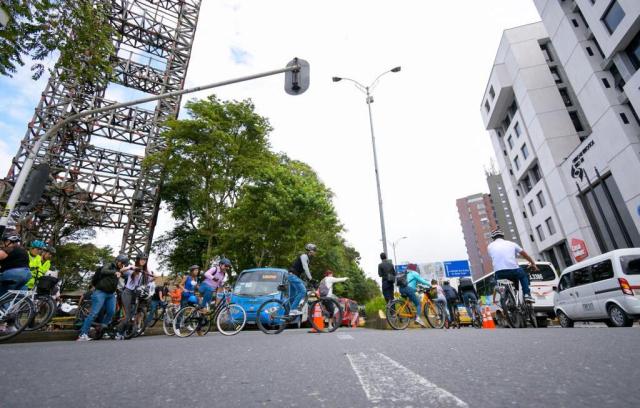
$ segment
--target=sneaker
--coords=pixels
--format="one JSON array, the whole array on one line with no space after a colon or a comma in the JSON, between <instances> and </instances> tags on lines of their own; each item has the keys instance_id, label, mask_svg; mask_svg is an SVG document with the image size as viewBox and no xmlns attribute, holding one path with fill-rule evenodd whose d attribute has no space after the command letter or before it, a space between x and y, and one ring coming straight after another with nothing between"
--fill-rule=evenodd
<instances>
[{"instance_id":1,"label":"sneaker","mask_svg":"<svg viewBox=\"0 0 640 408\"><path fill-rule=\"evenodd\" d=\"M302 311L295 309L297 310L292 310L289 312L289 316L298 316L302 315Z\"/></svg>"},{"instance_id":2,"label":"sneaker","mask_svg":"<svg viewBox=\"0 0 640 408\"><path fill-rule=\"evenodd\" d=\"M420 317L416 317L415 322L417 324L421 326L422 327L426 327L425 323L422 321Z\"/></svg>"},{"instance_id":3,"label":"sneaker","mask_svg":"<svg viewBox=\"0 0 640 408\"><path fill-rule=\"evenodd\" d=\"M87 334L81 334L77 339L76 341L90 341L94 339L90 338Z\"/></svg>"},{"instance_id":4,"label":"sneaker","mask_svg":"<svg viewBox=\"0 0 640 408\"><path fill-rule=\"evenodd\" d=\"M102 339L108 340L112 338L110 334L108 333L104 333L102 337Z\"/></svg>"},{"instance_id":5,"label":"sneaker","mask_svg":"<svg viewBox=\"0 0 640 408\"><path fill-rule=\"evenodd\" d=\"M531 295L525 295L524 297L524 301L528 303L535 303L535 301Z\"/></svg>"},{"instance_id":6,"label":"sneaker","mask_svg":"<svg viewBox=\"0 0 640 408\"><path fill-rule=\"evenodd\" d=\"M122 334L118 333L115 336L115 340L125 340L124 336Z\"/></svg>"}]
</instances>

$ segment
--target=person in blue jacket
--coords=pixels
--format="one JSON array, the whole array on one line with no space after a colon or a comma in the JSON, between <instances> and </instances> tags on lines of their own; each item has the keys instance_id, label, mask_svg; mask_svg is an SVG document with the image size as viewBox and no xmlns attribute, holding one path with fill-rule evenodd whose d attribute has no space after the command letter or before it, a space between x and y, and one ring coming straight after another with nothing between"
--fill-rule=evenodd
<instances>
[{"instance_id":1,"label":"person in blue jacket","mask_svg":"<svg viewBox=\"0 0 640 408\"><path fill-rule=\"evenodd\" d=\"M416 293L416 289L418 284L424 285L428 288L431 286L429 282L420 276L416 270L417 268L415 264L409 264L407 268L407 285L399 288L400 294L409 298L415 305L417 310L415 322L421 326L426 328L425 324L420 317L422 313L421 308L421 303Z\"/></svg>"}]
</instances>

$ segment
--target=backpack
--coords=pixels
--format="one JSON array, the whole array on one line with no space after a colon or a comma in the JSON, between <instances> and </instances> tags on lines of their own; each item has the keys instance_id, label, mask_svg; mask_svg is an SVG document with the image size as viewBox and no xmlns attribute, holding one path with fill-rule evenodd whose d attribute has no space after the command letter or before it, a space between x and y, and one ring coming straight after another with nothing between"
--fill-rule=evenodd
<instances>
[{"instance_id":1,"label":"backpack","mask_svg":"<svg viewBox=\"0 0 640 408\"><path fill-rule=\"evenodd\" d=\"M329 295L329 287L327 284L325 279L322 279L319 285L318 289L320 297L325 297Z\"/></svg>"},{"instance_id":2,"label":"backpack","mask_svg":"<svg viewBox=\"0 0 640 408\"><path fill-rule=\"evenodd\" d=\"M401 272L397 272L396 277L396 284L399 288L403 288L408 286L407 272L406 270Z\"/></svg>"}]
</instances>

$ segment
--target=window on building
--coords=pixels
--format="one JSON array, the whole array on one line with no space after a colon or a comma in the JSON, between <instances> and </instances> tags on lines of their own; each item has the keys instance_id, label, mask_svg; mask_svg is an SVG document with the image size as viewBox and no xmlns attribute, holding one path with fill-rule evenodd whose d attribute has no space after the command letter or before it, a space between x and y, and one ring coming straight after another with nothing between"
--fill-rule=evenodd
<instances>
[{"instance_id":1,"label":"window on building","mask_svg":"<svg viewBox=\"0 0 640 408\"><path fill-rule=\"evenodd\" d=\"M514 161L514 165L517 171L518 170L520 169L520 164L519 157L517 156L515 156Z\"/></svg>"},{"instance_id":2,"label":"window on building","mask_svg":"<svg viewBox=\"0 0 640 408\"><path fill-rule=\"evenodd\" d=\"M555 226L551 217L550 217L546 219L545 222L546 225L550 235L554 235L556 232Z\"/></svg>"},{"instance_id":3,"label":"window on building","mask_svg":"<svg viewBox=\"0 0 640 408\"><path fill-rule=\"evenodd\" d=\"M515 191L517 196L519 197L520 196L520 192L519 189L516 189Z\"/></svg>"},{"instance_id":4,"label":"window on building","mask_svg":"<svg viewBox=\"0 0 640 408\"><path fill-rule=\"evenodd\" d=\"M527 215L526 211L522 211L523 218L526 218L524 219L528 218Z\"/></svg>"},{"instance_id":5,"label":"window on building","mask_svg":"<svg viewBox=\"0 0 640 408\"><path fill-rule=\"evenodd\" d=\"M569 114L571 120L574 126L575 130L579 133L584 131L584 128L577 112L572 110Z\"/></svg>"},{"instance_id":6,"label":"window on building","mask_svg":"<svg viewBox=\"0 0 640 408\"><path fill-rule=\"evenodd\" d=\"M530 237L529 235L531 241L534 242L535 242L534 236L531 234L530 233Z\"/></svg>"},{"instance_id":7,"label":"window on building","mask_svg":"<svg viewBox=\"0 0 640 408\"><path fill-rule=\"evenodd\" d=\"M512 150L514 145L513 143L513 139L512 136L510 136L507 138L507 142L510 150Z\"/></svg>"},{"instance_id":8,"label":"window on building","mask_svg":"<svg viewBox=\"0 0 640 408\"><path fill-rule=\"evenodd\" d=\"M528 175L523 178L521 183L522 185L522 187L525 192L525 194L529 193L531 191L532 187L531 181L529 175Z\"/></svg>"},{"instance_id":9,"label":"window on building","mask_svg":"<svg viewBox=\"0 0 640 408\"><path fill-rule=\"evenodd\" d=\"M580 198L601 251L606 252L619 248L640 247L640 235L614 179L611 175L606 175L588 189L581 192Z\"/></svg>"},{"instance_id":10,"label":"window on building","mask_svg":"<svg viewBox=\"0 0 640 408\"><path fill-rule=\"evenodd\" d=\"M523 154L523 159L526 160L529 156L528 148L526 144L524 144L521 148L522 156Z\"/></svg>"},{"instance_id":11,"label":"window on building","mask_svg":"<svg viewBox=\"0 0 640 408\"><path fill-rule=\"evenodd\" d=\"M490 106L488 101L485 101L485 102L484 106L487 113L490 111Z\"/></svg>"},{"instance_id":12,"label":"window on building","mask_svg":"<svg viewBox=\"0 0 640 408\"><path fill-rule=\"evenodd\" d=\"M509 107L508 112L511 118L513 118L514 117L518 107L516 100L515 99Z\"/></svg>"},{"instance_id":13,"label":"window on building","mask_svg":"<svg viewBox=\"0 0 640 408\"><path fill-rule=\"evenodd\" d=\"M611 87L609 82L606 78L602 78L603 86L604 84L605 88L609 88Z\"/></svg>"},{"instance_id":14,"label":"window on building","mask_svg":"<svg viewBox=\"0 0 640 408\"><path fill-rule=\"evenodd\" d=\"M614 32L626 14L619 4L617 0L613 0L605 12L602 18L602 20L610 35Z\"/></svg>"},{"instance_id":15,"label":"window on building","mask_svg":"<svg viewBox=\"0 0 640 408\"><path fill-rule=\"evenodd\" d=\"M544 232L541 225L538 225L536 228L536 230L538 237L542 242L545 238Z\"/></svg>"},{"instance_id":16,"label":"window on building","mask_svg":"<svg viewBox=\"0 0 640 408\"><path fill-rule=\"evenodd\" d=\"M594 54L591 48L592 47L586 47L586 50L589 56L593 56Z\"/></svg>"},{"instance_id":17,"label":"window on building","mask_svg":"<svg viewBox=\"0 0 640 408\"><path fill-rule=\"evenodd\" d=\"M545 199L542 191L541 191L537 193L536 197L537 197L540 208L544 208L546 205L546 201Z\"/></svg>"},{"instance_id":18,"label":"window on building","mask_svg":"<svg viewBox=\"0 0 640 408\"><path fill-rule=\"evenodd\" d=\"M633 66L636 70L640 69L640 33L639 31L632 40L625 50L625 52L629 58Z\"/></svg>"},{"instance_id":19,"label":"window on building","mask_svg":"<svg viewBox=\"0 0 640 408\"><path fill-rule=\"evenodd\" d=\"M556 84L562 83L562 79L557 68L558 67L550 67L550 71L554 80Z\"/></svg>"},{"instance_id":20,"label":"window on building","mask_svg":"<svg viewBox=\"0 0 640 408\"><path fill-rule=\"evenodd\" d=\"M560 88L559 91L564 103L566 107L570 107L574 105L573 104L567 89L565 88Z\"/></svg>"},{"instance_id":21,"label":"window on building","mask_svg":"<svg viewBox=\"0 0 640 408\"><path fill-rule=\"evenodd\" d=\"M578 28L579 26L579 24L577 20L575 19L571 19L572 23L574 26L574 27Z\"/></svg>"},{"instance_id":22,"label":"window on building","mask_svg":"<svg viewBox=\"0 0 640 408\"><path fill-rule=\"evenodd\" d=\"M495 97L494 87L490 86L489 93L491 99L492 101Z\"/></svg>"},{"instance_id":23,"label":"window on building","mask_svg":"<svg viewBox=\"0 0 640 408\"><path fill-rule=\"evenodd\" d=\"M514 131L516 135L516 137L520 137L521 132L518 121L516 122L514 126Z\"/></svg>"},{"instance_id":24,"label":"window on building","mask_svg":"<svg viewBox=\"0 0 640 408\"><path fill-rule=\"evenodd\" d=\"M543 44L540 44L540 48L542 51L545 58L546 62L552 62L554 61L552 56L548 48L547 42Z\"/></svg>"},{"instance_id":25,"label":"window on building","mask_svg":"<svg viewBox=\"0 0 640 408\"><path fill-rule=\"evenodd\" d=\"M542 178L542 177L539 166L540 165L536 164L532 167L531 172L531 173L534 185L538 183Z\"/></svg>"},{"instance_id":26,"label":"window on building","mask_svg":"<svg viewBox=\"0 0 640 408\"><path fill-rule=\"evenodd\" d=\"M619 113L621 114L619 114L623 123L625 124L629 124L629 121L625 113L621 112Z\"/></svg>"},{"instance_id":27,"label":"window on building","mask_svg":"<svg viewBox=\"0 0 640 408\"><path fill-rule=\"evenodd\" d=\"M532 216L534 216L536 213L535 205L532 199L528 204L529 210Z\"/></svg>"}]
</instances>

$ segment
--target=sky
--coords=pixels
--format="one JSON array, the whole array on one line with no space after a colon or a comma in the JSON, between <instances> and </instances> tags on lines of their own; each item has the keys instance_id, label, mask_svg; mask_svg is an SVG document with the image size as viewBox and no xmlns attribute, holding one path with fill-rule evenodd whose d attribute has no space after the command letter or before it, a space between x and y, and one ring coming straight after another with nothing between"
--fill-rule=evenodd
<instances>
[{"instance_id":1,"label":"sky","mask_svg":"<svg viewBox=\"0 0 640 408\"><path fill-rule=\"evenodd\" d=\"M332 82L332 76L348 77L367 85L381 73L400 65L402 71L385 75L374 90L372 109L389 254L392 258L392 242L404 237L397 245L397 261L428 262L467 258L455 199L488 190L484 173L494 154L480 115L481 101L503 30L541 20L532 0L382 1L264 1L203 0L186 86L190 87L284 67L295 56L309 61L311 68L311 86L305 94L294 96L285 94L283 76L269 77L183 97L183 102L215 93L222 99L253 99L258 113L269 118L274 129L269 138L273 149L310 164L334 194L334 205L345 229L344 236L362 255L361 265L366 274L377 279L377 266L382 245L369 120L365 96L348 81ZM30 80L28 65L12 78L0 77L0 175L6 173L46 82ZM121 230L100 230L95 243L113 245L121 241ZM124 100L137 95L115 85L107 90L108 98ZM163 210L155 236L171 228L171 216ZM159 269L153 254L149 264Z\"/></svg>"}]
</instances>

